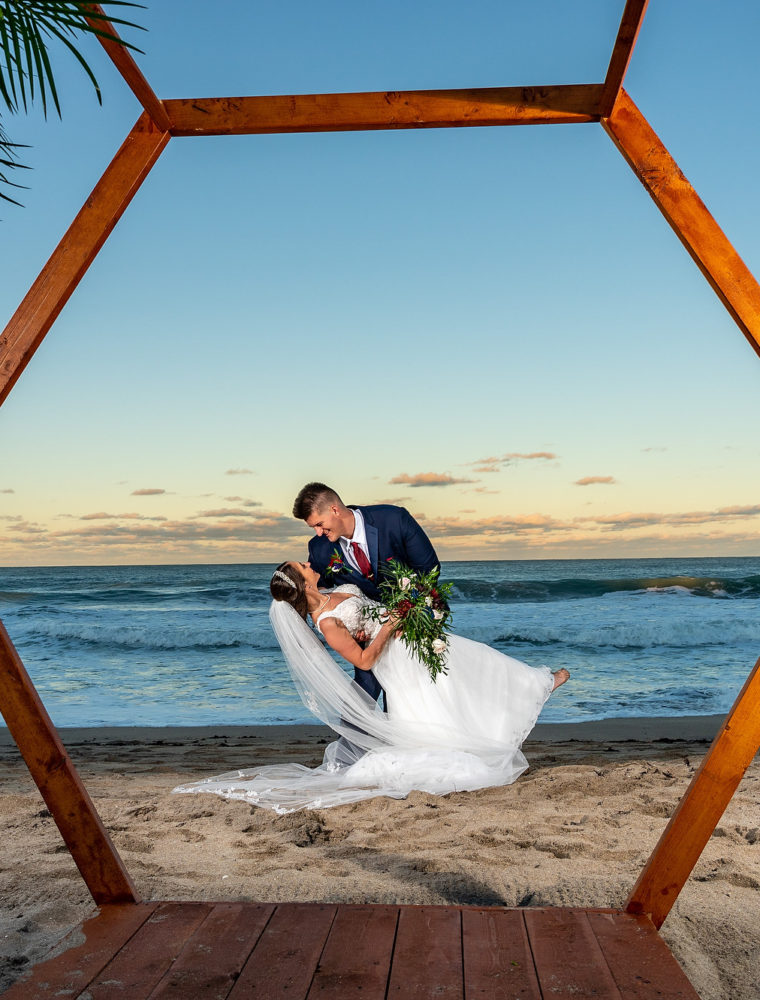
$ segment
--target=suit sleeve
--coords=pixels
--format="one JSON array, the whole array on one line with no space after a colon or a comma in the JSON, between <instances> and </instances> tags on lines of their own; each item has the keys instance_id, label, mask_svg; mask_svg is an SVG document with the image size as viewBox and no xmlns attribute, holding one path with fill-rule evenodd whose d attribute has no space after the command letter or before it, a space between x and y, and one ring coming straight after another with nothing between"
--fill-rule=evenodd
<instances>
[{"instance_id":1,"label":"suit sleeve","mask_svg":"<svg viewBox=\"0 0 760 1000\"><path fill-rule=\"evenodd\" d=\"M327 561L320 556L317 536L309 540L308 549L309 562L312 568L320 573L320 577L317 586L325 587L329 587L333 585L325 576L325 571L327 567Z\"/></svg>"},{"instance_id":2,"label":"suit sleeve","mask_svg":"<svg viewBox=\"0 0 760 1000\"><path fill-rule=\"evenodd\" d=\"M433 569L440 566L440 562L432 544L422 528L405 508L399 508L401 515L401 531L404 547L406 551L406 562L411 568L420 572L428 572Z\"/></svg>"}]
</instances>

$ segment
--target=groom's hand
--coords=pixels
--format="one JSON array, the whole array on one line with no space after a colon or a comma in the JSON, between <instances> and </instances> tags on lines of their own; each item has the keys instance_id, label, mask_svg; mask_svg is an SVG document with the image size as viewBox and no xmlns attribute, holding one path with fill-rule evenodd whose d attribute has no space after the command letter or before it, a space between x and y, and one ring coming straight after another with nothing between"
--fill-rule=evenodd
<instances>
[{"instance_id":1,"label":"groom's hand","mask_svg":"<svg viewBox=\"0 0 760 1000\"><path fill-rule=\"evenodd\" d=\"M368 633L364 630L360 630L356 633L355 638L358 643L362 645L368 641Z\"/></svg>"}]
</instances>

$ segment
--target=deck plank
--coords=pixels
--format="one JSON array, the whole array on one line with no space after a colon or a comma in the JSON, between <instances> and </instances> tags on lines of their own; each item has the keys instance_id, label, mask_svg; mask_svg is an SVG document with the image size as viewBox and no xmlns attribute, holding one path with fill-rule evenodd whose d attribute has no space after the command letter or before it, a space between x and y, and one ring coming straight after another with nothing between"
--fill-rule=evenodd
<instances>
[{"instance_id":1,"label":"deck plank","mask_svg":"<svg viewBox=\"0 0 760 1000\"><path fill-rule=\"evenodd\" d=\"M461 910L457 907L414 906L401 908L387 996L391 1000L464 1000L463 983L461 925Z\"/></svg>"},{"instance_id":2,"label":"deck plank","mask_svg":"<svg viewBox=\"0 0 760 1000\"><path fill-rule=\"evenodd\" d=\"M469 1000L542 1000L522 911L485 908L462 910L462 930L465 997Z\"/></svg>"},{"instance_id":3,"label":"deck plank","mask_svg":"<svg viewBox=\"0 0 760 1000\"><path fill-rule=\"evenodd\" d=\"M624 1000L649 1000L653 997L663 1000L699 1000L697 993L649 918L645 916L620 913L600 913L588 912L588 919Z\"/></svg>"},{"instance_id":4,"label":"deck plank","mask_svg":"<svg viewBox=\"0 0 760 1000\"><path fill-rule=\"evenodd\" d=\"M335 1000L360 994L363 1000L385 1000L399 914L399 906L367 905L342 905L338 910L327 940L307 1000Z\"/></svg>"},{"instance_id":5,"label":"deck plank","mask_svg":"<svg viewBox=\"0 0 760 1000\"><path fill-rule=\"evenodd\" d=\"M102 971L112 958L140 928L156 909L157 903L111 904L102 906L98 912L70 933L60 945L66 949L54 957L35 966L29 976L24 976L3 993L3 1000L45 1000L52 997L76 997ZM83 933L86 939L78 945ZM66 947L66 941L71 941L71 947Z\"/></svg>"},{"instance_id":6,"label":"deck plank","mask_svg":"<svg viewBox=\"0 0 760 1000\"><path fill-rule=\"evenodd\" d=\"M291 1000L305 1000L313 979L314 973L337 910L337 905L305 903L291 903L278 905L229 995L230 1000L270 1000L281 997Z\"/></svg>"},{"instance_id":7,"label":"deck plank","mask_svg":"<svg viewBox=\"0 0 760 1000\"><path fill-rule=\"evenodd\" d=\"M404 906L304 903L186 903L110 904L68 936L73 945L24 976L3 995L3 1000L48 1000L62 996L94 1000L344 1000L355 996L367 1000L545 1000L698 1000L698 996L649 918L617 910L560 908L532 909L444 906Z\"/></svg>"},{"instance_id":8,"label":"deck plank","mask_svg":"<svg viewBox=\"0 0 760 1000\"><path fill-rule=\"evenodd\" d=\"M209 914L214 904L193 902L183 903L166 902L159 905L139 930L113 958L89 987L86 1000L145 1000L179 955L187 941Z\"/></svg>"},{"instance_id":9,"label":"deck plank","mask_svg":"<svg viewBox=\"0 0 760 1000\"><path fill-rule=\"evenodd\" d=\"M218 903L189 940L170 969L150 995L150 1000L186 1000L191 997L201 1000L226 1000L245 963L275 909L274 904L230 903Z\"/></svg>"},{"instance_id":10,"label":"deck plank","mask_svg":"<svg viewBox=\"0 0 760 1000\"><path fill-rule=\"evenodd\" d=\"M599 944L584 911L564 908L525 909L525 921L542 994L555 1000L576 1000L580 997L602 1000L621 1000L621 994L608 968Z\"/></svg>"}]
</instances>

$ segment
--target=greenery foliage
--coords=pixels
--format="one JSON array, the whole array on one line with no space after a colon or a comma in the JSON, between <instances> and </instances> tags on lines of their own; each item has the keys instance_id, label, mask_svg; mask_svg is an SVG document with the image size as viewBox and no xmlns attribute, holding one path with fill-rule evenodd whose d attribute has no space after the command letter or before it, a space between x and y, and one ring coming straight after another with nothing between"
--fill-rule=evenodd
<instances>
[{"instance_id":1,"label":"greenery foliage","mask_svg":"<svg viewBox=\"0 0 760 1000\"><path fill-rule=\"evenodd\" d=\"M367 614L378 621L385 618L387 609L399 622L398 635L413 655L417 657L427 668L433 681L442 673L447 673L446 655L452 616L448 604L452 583L439 584L439 567L423 574L413 571L395 559L389 559L384 567L383 578L379 584L381 607L367 609Z\"/></svg>"},{"instance_id":2,"label":"greenery foliage","mask_svg":"<svg viewBox=\"0 0 760 1000\"><path fill-rule=\"evenodd\" d=\"M80 35L94 35L114 41L131 48L136 48L114 35L109 25L139 28L137 24L114 15L94 4L56 0L0 0L0 98L9 114L25 111L38 98L46 115L51 101L60 118L61 106L48 51L49 44L56 40L64 45L78 61L93 84L98 102L103 103L100 87L91 68L75 43ZM16 153L20 145L10 141L4 123L0 120L0 184L18 188L23 186L10 180L4 171L23 167ZM110 0L103 8L141 7L142 5L124 0ZM20 204L14 199L0 189L0 199Z\"/></svg>"}]
</instances>

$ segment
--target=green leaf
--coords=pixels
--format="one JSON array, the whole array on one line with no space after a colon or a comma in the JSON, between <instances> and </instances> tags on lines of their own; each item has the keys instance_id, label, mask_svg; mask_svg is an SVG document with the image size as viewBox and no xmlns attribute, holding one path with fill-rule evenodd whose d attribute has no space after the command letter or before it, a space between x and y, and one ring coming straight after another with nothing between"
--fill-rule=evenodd
<instances>
[{"instance_id":1,"label":"green leaf","mask_svg":"<svg viewBox=\"0 0 760 1000\"><path fill-rule=\"evenodd\" d=\"M5 102L8 109L12 112L16 110L10 94L7 89L5 80L1 66L0 68L0 94Z\"/></svg>"},{"instance_id":2,"label":"green leaf","mask_svg":"<svg viewBox=\"0 0 760 1000\"><path fill-rule=\"evenodd\" d=\"M12 100L9 104L9 108L12 102L12 110L17 109L17 97L14 79L13 66L15 60L11 53L11 38L9 38L9 28L11 37L14 37L13 22L7 23L6 18L0 18L0 39L2 43L2 47L8 69L8 78L12 95ZM23 81L23 74L21 78Z\"/></svg>"},{"instance_id":3,"label":"green leaf","mask_svg":"<svg viewBox=\"0 0 760 1000\"><path fill-rule=\"evenodd\" d=\"M96 78L78 43L80 36L88 35L107 40L138 52L142 51L114 33L117 26L145 30L142 26L124 17L114 16L110 10L121 13L122 8L145 9L144 5L126 0L107 0L101 10L91 10L87 4L73 0L0 0L0 102L13 114L22 106L25 112L38 96L43 112L46 117L50 97L60 118L61 106L47 46L48 40L56 39L64 45L79 63L93 85L98 102L102 104L102 94ZM29 169L18 162L12 150L16 144L10 143L0 126L0 166L9 169ZM16 184L0 172L0 183L15 187L23 187ZM18 204L14 199L0 192L2 200Z\"/></svg>"},{"instance_id":4,"label":"green leaf","mask_svg":"<svg viewBox=\"0 0 760 1000\"><path fill-rule=\"evenodd\" d=\"M27 67L31 67L33 62L32 57L31 43L27 34L23 33L24 48ZM32 101L34 97L34 77L33 72L30 71L29 78L30 101ZM26 98L24 93L24 110L27 110ZM23 72L20 66L18 71Z\"/></svg>"},{"instance_id":5,"label":"green leaf","mask_svg":"<svg viewBox=\"0 0 760 1000\"><path fill-rule=\"evenodd\" d=\"M48 29L50 33L59 39L73 54L83 68L93 84L97 97L98 103L102 105L102 94L98 83L91 69L82 55L63 33L59 31L56 27L51 25ZM52 75L50 76L51 90L54 86Z\"/></svg>"},{"instance_id":6,"label":"green leaf","mask_svg":"<svg viewBox=\"0 0 760 1000\"><path fill-rule=\"evenodd\" d=\"M48 57L47 48L40 38L41 43L38 49L35 50L36 62L37 60L41 95L43 103L43 109L46 114L46 103L44 90L45 82L45 77L47 77L48 84L59 118L61 117L61 109L51 65Z\"/></svg>"}]
</instances>

